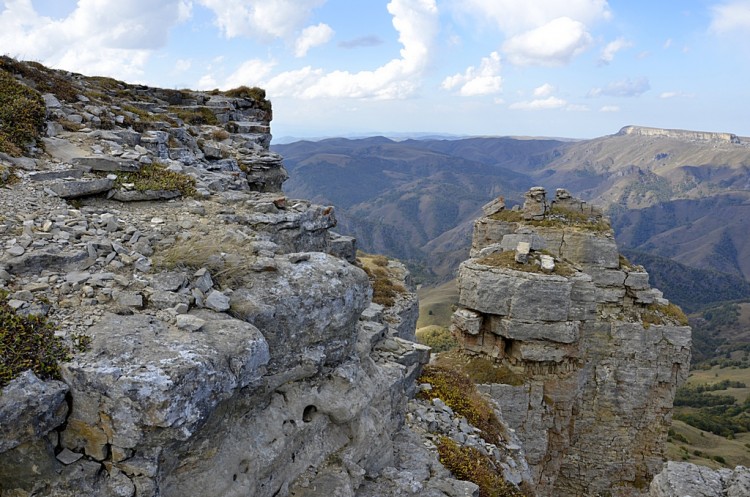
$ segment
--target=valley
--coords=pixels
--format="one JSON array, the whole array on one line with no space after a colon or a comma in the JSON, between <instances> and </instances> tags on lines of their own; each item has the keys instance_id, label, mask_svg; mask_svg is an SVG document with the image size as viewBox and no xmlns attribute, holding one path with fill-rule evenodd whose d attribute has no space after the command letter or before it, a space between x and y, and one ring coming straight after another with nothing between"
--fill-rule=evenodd
<instances>
[{"instance_id":1,"label":"valley","mask_svg":"<svg viewBox=\"0 0 750 497\"><path fill-rule=\"evenodd\" d=\"M307 197L336 206L340 231L356 237L360 248L369 252L385 254L405 261L419 283L435 286L453 279L458 264L465 259L473 221L479 214L479 207L496 196L504 196L509 207L520 202L520 193L537 184L550 189L562 185L581 198L604 209L611 220L619 246L635 262L645 266L667 297L691 311L719 302L750 298L750 140L727 133L707 133L628 126L616 133L591 140L570 141L528 138L488 137L447 140L430 139L397 141L382 137L355 139L337 138L271 146L282 155L291 174L284 190L291 196Z\"/></svg>"}]
</instances>

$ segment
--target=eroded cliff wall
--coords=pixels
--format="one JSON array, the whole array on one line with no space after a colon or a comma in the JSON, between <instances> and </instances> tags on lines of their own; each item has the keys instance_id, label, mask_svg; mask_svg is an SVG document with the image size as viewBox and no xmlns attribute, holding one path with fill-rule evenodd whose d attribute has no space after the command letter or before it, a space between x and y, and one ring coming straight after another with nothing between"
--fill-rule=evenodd
<instances>
[{"instance_id":1,"label":"eroded cliff wall","mask_svg":"<svg viewBox=\"0 0 750 497\"><path fill-rule=\"evenodd\" d=\"M619 255L610 226L598 211L559 189L551 202L542 187L528 191L523 209L506 210L501 199L486 205L485 216L475 222L472 257L460 266L458 281L460 309L454 313L453 326L465 353L492 357L515 373L511 384L489 384L482 387L502 408L504 419L519 432L540 495L578 496L583 495L641 495L663 464L663 448L670 421L675 388L688 376L691 334L683 314L648 283L648 275L642 267L632 266Z\"/></svg>"}]
</instances>

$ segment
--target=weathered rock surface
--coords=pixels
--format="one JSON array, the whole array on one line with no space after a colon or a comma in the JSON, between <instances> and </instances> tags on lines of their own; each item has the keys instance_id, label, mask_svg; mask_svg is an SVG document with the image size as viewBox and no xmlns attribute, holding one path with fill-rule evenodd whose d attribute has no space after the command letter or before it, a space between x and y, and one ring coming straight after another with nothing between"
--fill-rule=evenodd
<instances>
[{"instance_id":1,"label":"weathered rock surface","mask_svg":"<svg viewBox=\"0 0 750 497\"><path fill-rule=\"evenodd\" d=\"M657 475L651 483L649 497L742 497L750 495L750 469L741 466L737 466L734 470L728 469L713 470L709 468L684 462L668 461L664 467L663 471Z\"/></svg>"},{"instance_id":2,"label":"weathered rock surface","mask_svg":"<svg viewBox=\"0 0 750 497\"><path fill-rule=\"evenodd\" d=\"M550 203L543 188L534 188L529 192L518 222L503 221L498 214L476 220L471 259L460 265L458 283L460 309L454 314L453 328L465 353L487 356L511 369L523 381L510 384L487 384L480 388L500 405L506 422L519 433L538 495L574 496L587 495L642 495L654 475L660 471L675 389L688 375L690 348L690 328L679 323L679 312L649 286L647 272L622 262L609 227L603 228L601 214L561 189ZM516 250L523 243L531 249L520 262ZM503 259L501 250L511 251L510 257ZM544 249L551 255L535 252Z\"/></svg>"},{"instance_id":3,"label":"weathered rock surface","mask_svg":"<svg viewBox=\"0 0 750 497\"><path fill-rule=\"evenodd\" d=\"M426 445L429 436L406 423L409 402L430 349L402 338L412 338L418 308L408 272L400 265L398 282L407 290L391 309L370 305L371 290L365 273L355 265L355 240L329 231L336 223L333 208L284 197L279 191L286 174L279 155L269 152L271 111L260 90L243 90L236 97L152 88L50 71L36 65L25 67L68 87L75 98L46 94L49 136L35 158L0 158L1 171L12 170L20 181L0 194L0 288L10 294L9 304L18 314L45 316L57 325L56 335L83 349L61 365L62 381L41 381L28 371L2 389L0 396L0 497L54 496L131 497L209 496L366 495L399 495L424 489L436 497L474 495L477 486L453 479L438 461L434 445ZM140 191L134 185L112 179L156 162L195 181L195 196L187 199L170 188Z\"/></svg>"}]
</instances>

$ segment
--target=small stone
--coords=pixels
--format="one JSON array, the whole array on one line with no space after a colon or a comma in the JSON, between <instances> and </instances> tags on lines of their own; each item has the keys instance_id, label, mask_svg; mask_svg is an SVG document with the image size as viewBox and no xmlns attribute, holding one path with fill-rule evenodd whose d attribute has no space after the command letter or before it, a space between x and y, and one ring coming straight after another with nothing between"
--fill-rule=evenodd
<instances>
[{"instance_id":1,"label":"small stone","mask_svg":"<svg viewBox=\"0 0 750 497\"><path fill-rule=\"evenodd\" d=\"M158 217L154 217L149 221L153 224L164 224L165 222L166 221L162 218Z\"/></svg>"},{"instance_id":2,"label":"small stone","mask_svg":"<svg viewBox=\"0 0 750 497\"><path fill-rule=\"evenodd\" d=\"M200 330L206 322L205 320L189 314L178 314L176 317L176 324L178 328L188 331L195 332Z\"/></svg>"},{"instance_id":3,"label":"small stone","mask_svg":"<svg viewBox=\"0 0 750 497\"><path fill-rule=\"evenodd\" d=\"M208 308L214 310L218 312L223 312L229 310L230 306L230 301L229 297L220 292L216 290L212 290L207 297L204 305Z\"/></svg>"},{"instance_id":4,"label":"small stone","mask_svg":"<svg viewBox=\"0 0 750 497\"><path fill-rule=\"evenodd\" d=\"M83 283L91 278L91 273L87 272L73 271L75 272L68 273L65 277L65 281L73 285Z\"/></svg>"},{"instance_id":5,"label":"small stone","mask_svg":"<svg viewBox=\"0 0 750 497\"><path fill-rule=\"evenodd\" d=\"M540 257L541 266L542 270L546 272L550 272L554 271L555 267L554 257L548 255L542 254Z\"/></svg>"},{"instance_id":6,"label":"small stone","mask_svg":"<svg viewBox=\"0 0 750 497\"><path fill-rule=\"evenodd\" d=\"M66 465L72 464L82 458L84 454L74 452L66 448L56 455L57 460Z\"/></svg>"},{"instance_id":7,"label":"small stone","mask_svg":"<svg viewBox=\"0 0 750 497\"><path fill-rule=\"evenodd\" d=\"M515 254L515 261L518 263L525 264L527 263L530 250L530 242L519 242L516 247Z\"/></svg>"},{"instance_id":8,"label":"small stone","mask_svg":"<svg viewBox=\"0 0 750 497\"><path fill-rule=\"evenodd\" d=\"M194 279L193 286L198 289L203 293L207 293L213 286L213 282L209 271L206 268L202 268L194 273Z\"/></svg>"},{"instance_id":9,"label":"small stone","mask_svg":"<svg viewBox=\"0 0 750 497\"><path fill-rule=\"evenodd\" d=\"M25 249L20 245L16 244L8 249L7 248L7 253L12 256L19 256L25 254Z\"/></svg>"}]
</instances>

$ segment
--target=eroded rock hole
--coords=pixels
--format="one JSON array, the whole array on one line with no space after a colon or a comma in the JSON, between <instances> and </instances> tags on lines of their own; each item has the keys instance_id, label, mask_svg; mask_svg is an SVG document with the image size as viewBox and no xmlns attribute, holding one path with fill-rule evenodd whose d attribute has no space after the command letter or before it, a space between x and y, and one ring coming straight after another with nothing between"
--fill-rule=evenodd
<instances>
[{"instance_id":1,"label":"eroded rock hole","mask_svg":"<svg viewBox=\"0 0 750 497\"><path fill-rule=\"evenodd\" d=\"M311 422L314 416L317 411L317 409L315 405L309 405L304 408L303 413L303 420L306 424L307 423Z\"/></svg>"}]
</instances>

